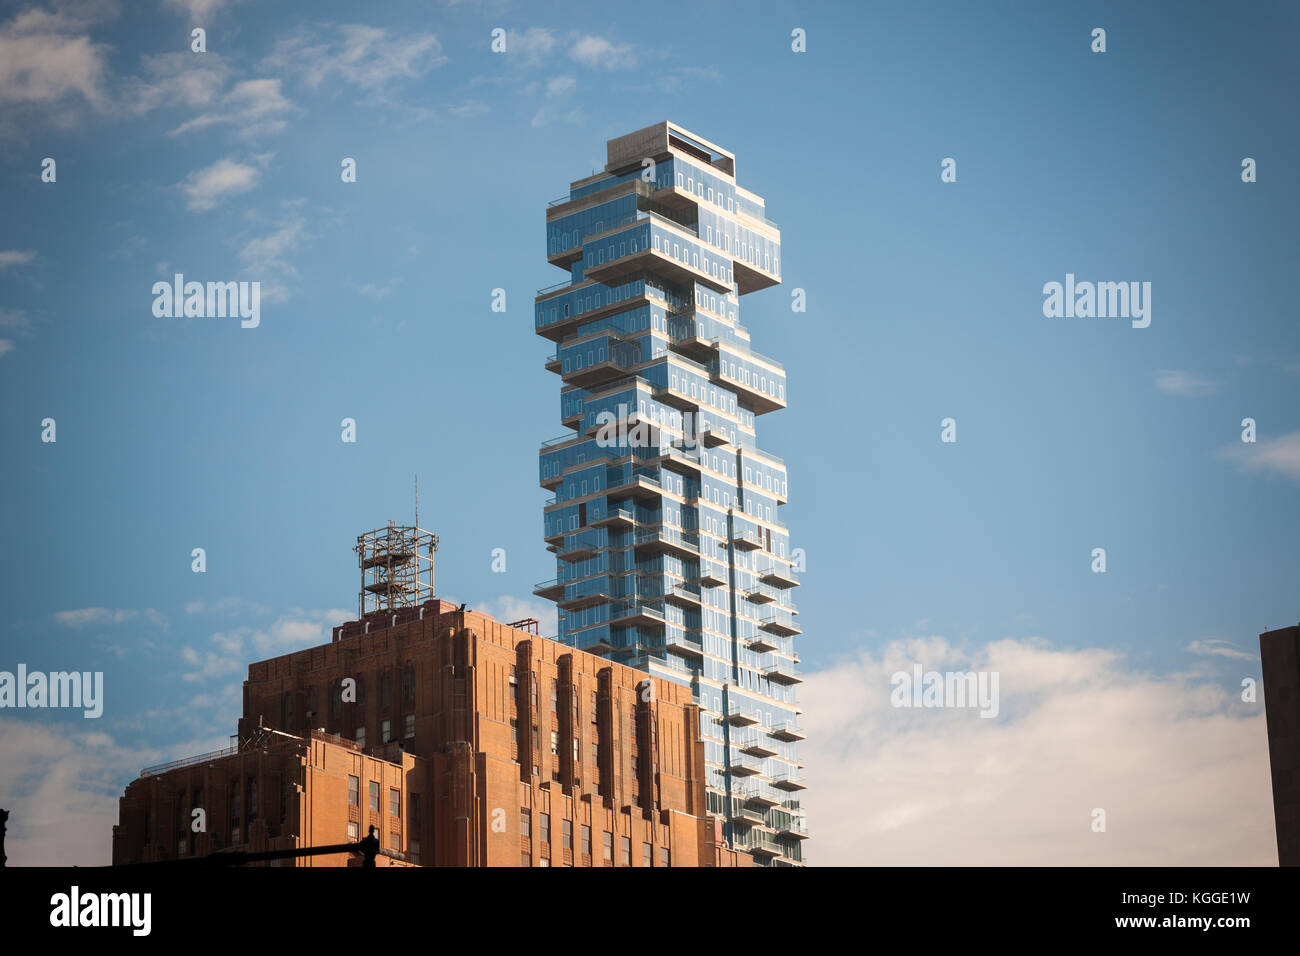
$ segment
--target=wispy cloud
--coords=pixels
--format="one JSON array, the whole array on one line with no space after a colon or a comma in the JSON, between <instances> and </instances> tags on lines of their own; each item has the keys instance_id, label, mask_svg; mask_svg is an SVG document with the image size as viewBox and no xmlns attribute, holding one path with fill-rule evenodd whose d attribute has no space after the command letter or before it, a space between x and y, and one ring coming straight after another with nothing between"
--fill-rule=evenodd
<instances>
[{"instance_id":1,"label":"wispy cloud","mask_svg":"<svg viewBox=\"0 0 1300 956\"><path fill-rule=\"evenodd\" d=\"M164 6L186 15L192 25L205 27L211 23L211 17L223 7L230 6L242 0L164 0Z\"/></svg>"},{"instance_id":2,"label":"wispy cloud","mask_svg":"<svg viewBox=\"0 0 1300 956\"><path fill-rule=\"evenodd\" d=\"M1232 445L1221 450L1221 456L1236 461L1241 472L1280 476L1300 483L1300 430L1273 439Z\"/></svg>"},{"instance_id":3,"label":"wispy cloud","mask_svg":"<svg viewBox=\"0 0 1300 956\"><path fill-rule=\"evenodd\" d=\"M1233 642L1222 639L1193 640L1186 646L1185 651L1193 654L1209 656L1219 656L1227 658L1254 661L1260 660L1258 655L1239 650Z\"/></svg>"},{"instance_id":4,"label":"wispy cloud","mask_svg":"<svg viewBox=\"0 0 1300 956\"><path fill-rule=\"evenodd\" d=\"M1194 373L1182 370L1160 370L1155 373L1155 384L1160 391L1166 394L1183 397L1199 397L1213 394L1217 389L1217 384L1209 379Z\"/></svg>"},{"instance_id":5,"label":"wispy cloud","mask_svg":"<svg viewBox=\"0 0 1300 956\"><path fill-rule=\"evenodd\" d=\"M398 82L418 78L447 61L436 34L424 32L396 33L380 27L352 24L332 27L303 27L290 36L278 41L263 66L296 76L307 88L316 89L331 81L339 81L376 94L383 94Z\"/></svg>"},{"instance_id":6,"label":"wispy cloud","mask_svg":"<svg viewBox=\"0 0 1300 956\"><path fill-rule=\"evenodd\" d=\"M805 719L808 742L800 749L810 787L803 797L814 839L810 847L813 863L835 865L1276 865L1263 703L1243 704L1235 684L1220 685L1201 678L1149 675L1130 669L1120 655L1103 649L1062 650L1038 639L992 641L966 652L940 637L895 642L807 676L800 696L814 702ZM985 670L999 673L1001 716L982 720L974 710L892 708L889 677L916 661L929 670ZM1093 809L1106 811L1106 832L1092 831Z\"/></svg>"},{"instance_id":7,"label":"wispy cloud","mask_svg":"<svg viewBox=\"0 0 1300 956\"><path fill-rule=\"evenodd\" d=\"M87 607L56 612L54 616L57 623L67 627L78 628L99 624L119 624L139 618L161 627L167 627L166 618L156 610L149 608L140 610L132 609L111 609L103 607Z\"/></svg>"},{"instance_id":8,"label":"wispy cloud","mask_svg":"<svg viewBox=\"0 0 1300 956\"><path fill-rule=\"evenodd\" d=\"M264 302L284 302L291 298L298 273L290 258L306 238L306 221L301 211L303 203L300 199L281 203L280 216L265 224L271 231L267 234L244 240L236 255L246 275L251 279L262 283L262 298Z\"/></svg>"},{"instance_id":9,"label":"wispy cloud","mask_svg":"<svg viewBox=\"0 0 1300 956\"><path fill-rule=\"evenodd\" d=\"M281 132L286 126L285 116L296 107L281 93L281 80L277 78L248 79L238 83L216 103L216 108L185 122L170 132L170 136L178 136L215 126L231 126L242 139Z\"/></svg>"}]
</instances>

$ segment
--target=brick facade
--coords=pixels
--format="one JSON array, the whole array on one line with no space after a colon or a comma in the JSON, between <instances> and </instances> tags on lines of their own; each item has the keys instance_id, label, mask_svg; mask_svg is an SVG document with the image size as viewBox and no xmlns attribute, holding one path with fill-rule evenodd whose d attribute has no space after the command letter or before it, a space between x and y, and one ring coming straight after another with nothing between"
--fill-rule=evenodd
<instances>
[{"instance_id":1,"label":"brick facade","mask_svg":"<svg viewBox=\"0 0 1300 956\"><path fill-rule=\"evenodd\" d=\"M114 862L173 858L180 850L181 820L199 799L208 804L208 832L187 837L186 852L196 854L245 843L249 849L349 843L348 822L363 836L374 823L383 849L401 855L387 861L446 866L595 865L749 866L749 855L719 846L704 804L704 755L690 690L436 600L335 628L332 643L250 665L239 729L242 751L140 778L127 787L114 833ZM300 865L343 865L347 858L333 855L299 860ZM349 775L358 778L358 804L349 803ZM379 812L370 810L371 783L379 788ZM248 792L253 780L258 782L255 813ZM233 807L235 780L242 791Z\"/></svg>"}]
</instances>

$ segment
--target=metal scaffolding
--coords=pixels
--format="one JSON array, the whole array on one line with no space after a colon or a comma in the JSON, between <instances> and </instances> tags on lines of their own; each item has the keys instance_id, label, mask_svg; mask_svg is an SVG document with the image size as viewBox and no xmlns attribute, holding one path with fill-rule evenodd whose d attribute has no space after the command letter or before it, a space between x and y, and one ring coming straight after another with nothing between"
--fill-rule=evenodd
<instances>
[{"instance_id":1,"label":"metal scaffolding","mask_svg":"<svg viewBox=\"0 0 1300 956\"><path fill-rule=\"evenodd\" d=\"M438 535L415 526L399 526L390 521L387 526L360 535L353 550L357 552L362 579L358 606L360 618L380 610L393 611L400 608L420 605L434 597L434 558L438 545Z\"/></svg>"}]
</instances>

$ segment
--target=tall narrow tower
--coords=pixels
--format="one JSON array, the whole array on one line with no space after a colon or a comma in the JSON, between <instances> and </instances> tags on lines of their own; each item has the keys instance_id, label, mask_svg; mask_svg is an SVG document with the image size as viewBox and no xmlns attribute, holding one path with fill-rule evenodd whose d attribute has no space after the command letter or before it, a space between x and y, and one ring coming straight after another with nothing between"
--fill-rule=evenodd
<instances>
[{"instance_id":1,"label":"tall narrow tower","mask_svg":"<svg viewBox=\"0 0 1300 956\"><path fill-rule=\"evenodd\" d=\"M556 494L545 504L545 541L557 557L557 575L534 592L557 603L561 641L689 686L703 711L701 725L708 765L708 811L721 822L724 837L770 865L801 865L807 832L800 799L798 660L794 642L800 632L790 590L797 585L787 531L778 514L787 494L785 462L757 447L756 417L787 404L783 366L754 350L739 317L739 296L780 283L780 235L760 197L736 185L734 155L665 121L607 142L606 170L572 183L568 195L548 204L547 261L569 273L564 281L537 293L535 331L557 344L545 367L561 376L561 420L568 431L540 448L540 484Z\"/></svg>"}]
</instances>

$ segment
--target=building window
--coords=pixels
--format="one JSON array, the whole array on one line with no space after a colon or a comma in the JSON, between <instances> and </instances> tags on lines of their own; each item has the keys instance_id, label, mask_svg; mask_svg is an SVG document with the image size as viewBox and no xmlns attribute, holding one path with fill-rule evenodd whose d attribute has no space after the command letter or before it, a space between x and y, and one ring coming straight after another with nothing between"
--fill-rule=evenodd
<instances>
[{"instance_id":1,"label":"building window","mask_svg":"<svg viewBox=\"0 0 1300 956\"><path fill-rule=\"evenodd\" d=\"M400 817L401 797L399 789L394 788L390 788L390 794L389 811L392 816Z\"/></svg>"},{"instance_id":2,"label":"building window","mask_svg":"<svg viewBox=\"0 0 1300 956\"><path fill-rule=\"evenodd\" d=\"M358 746L365 749L366 743L366 729L364 724L357 727L355 733L355 740Z\"/></svg>"},{"instance_id":3,"label":"building window","mask_svg":"<svg viewBox=\"0 0 1300 956\"><path fill-rule=\"evenodd\" d=\"M396 832L392 832L390 835L390 849L396 851L400 851L400 835Z\"/></svg>"},{"instance_id":4,"label":"building window","mask_svg":"<svg viewBox=\"0 0 1300 956\"><path fill-rule=\"evenodd\" d=\"M543 843L549 843L550 839L550 815L547 813L541 813L539 816L539 840Z\"/></svg>"},{"instance_id":5,"label":"building window","mask_svg":"<svg viewBox=\"0 0 1300 956\"><path fill-rule=\"evenodd\" d=\"M402 694L403 700L409 702L415 700L415 673L413 664L407 663L403 669L402 680Z\"/></svg>"},{"instance_id":6,"label":"building window","mask_svg":"<svg viewBox=\"0 0 1300 956\"><path fill-rule=\"evenodd\" d=\"M531 867L531 859L530 855L526 852L521 852L521 867Z\"/></svg>"},{"instance_id":7,"label":"building window","mask_svg":"<svg viewBox=\"0 0 1300 956\"><path fill-rule=\"evenodd\" d=\"M418 826L421 821L420 793L412 793L409 798L410 821L413 826Z\"/></svg>"},{"instance_id":8,"label":"building window","mask_svg":"<svg viewBox=\"0 0 1300 956\"><path fill-rule=\"evenodd\" d=\"M581 852L585 855L589 855L591 851L591 830L590 826L583 824L580 828Z\"/></svg>"},{"instance_id":9,"label":"building window","mask_svg":"<svg viewBox=\"0 0 1300 956\"><path fill-rule=\"evenodd\" d=\"M620 865L626 866L630 866L631 841L629 837L624 836L620 838Z\"/></svg>"},{"instance_id":10,"label":"building window","mask_svg":"<svg viewBox=\"0 0 1300 956\"><path fill-rule=\"evenodd\" d=\"M562 821L562 848L568 850L572 850L572 822L567 818Z\"/></svg>"},{"instance_id":11,"label":"building window","mask_svg":"<svg viewBox=\"0 0 1300 956\"><path fill-rule=\"evenodd\" d=\"M234 823L231 828L231 845L241 845L241 829L239 823Z\"/></svg>"},{"instance_id":12,"label":"building window","mask_svg":"<svg viewBox=\"0 0 1300 956\"><path fill-rule=\"evenodd\" d=\"M607 863L612 863L613 858L612 851L612 833L609 831L603 831L603 860Z\"/></svg>"},{"instance_id":13,"label":"building window","mask_svg":"<svg viewBox=\"0 0 1300 956\"><path fill-rule=\"evenodd\" d=\"M249 798L248 803L250 816L256 816L258 813L258 786L256 778L249 778Z\"/></svg>"},{"instance_id":14,"label":"building window","mask_svg":"<svg viewBox=\"0 0 1300 956\"><path fill-rule=\"evenodd\" d=\"M643 842L642 866L647 867L653 866L652 849L652 844Z\"/></svg>"},{"instance_id":15,"label":"building window","mask_svg":"<svg viewBox=\"0 0 1300 956\"><path fill-rule=\"evenodd\" d=\"M526 837L531 837L531 815L528 808L524 807L520 811L520 835Z\"/></svg>"},{"instance_id":16,"label":"building window","mask_svg":"<svg viewBox=\"0 0 1300 956\"><path fill-rule=\"evenodd\" d=\"M391 740L391 720L386 719L381 722L381 742L386 743Z\"/></svg>"},{"instance_id":17,"label":"building window","mask_svg":"<svg viewBox=\"0 0 1300 956\"><path fill-rule=\"evenodd\" d=\"M670 850L666 847L660 847L660 867L670 867Z\"/></svg>"},{"instance_id":18,"label":"building window","mask_svg":"<svg viewBox=\"0 0 1300 956\"><path fill-rule=\"evenodd\" d=\"M353 843L358 842L359 838L358 831L359 824L354 821L348 821L347 828L348 841Z\"/></svg>"},{"instance_id":19,"label":"building window","mask_svg":"<svg viewBox=\"0 0 1300 956\"><path fill-rule=\"evenodd\" d=\"M407 714L404 718L404 735L405 739L413 739L415 735L415 714Z\"/></svg>"},{"instance_id":20,"label":"building window","mask_svg":"<svg viewBox=\"0 0 1300 956\"><path fill-rule=\"evenodd\" d=\"M376 781L370 781L368 785L369 797L369 810L373 812L378 812L380 808L379 804L380 794L380 784Z\"/></svg>"},{"instance_id":21,"label":"building window","mask_svg":"<svg viewBox=\"0 0 1300 956\"><path fill-rule=\"evenodd\" d=\"M415 840L410 840L408 847L408 856L411 863L418 864L419 862L420 848L419 842Z\"/></svg>"},{"instance_id":22,"label":"building window","mask_svg":"<svg viewBox=\"0 0 1300 956\"><path fill-rule=\"evenodd\" d=\"M366 703L365 692L365 683L363 678L359 677L355 679L355 703L358 705L363 705Z\"/></svg>"},{"instance_id":23,"label":"building window","mask_svg":"<svg viewBox=\"0 0 1300 956\"><path fill-rule=\"evenodd\" d=\"M348 780L348 804L356 807L359 803L359 778L354 775L349 775Z\"/></svg>"},{"instance_id":24,"label":"building window","mask_svg":"<svg viewBox=\"0 0 1300 956\"><path fill-rule=\"evenodd\" d=\"M551 751L552 755L558 755L558 731L551 731Z\"/></svg>"}]
</instances>

